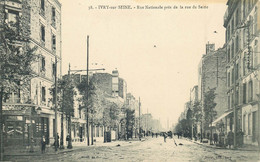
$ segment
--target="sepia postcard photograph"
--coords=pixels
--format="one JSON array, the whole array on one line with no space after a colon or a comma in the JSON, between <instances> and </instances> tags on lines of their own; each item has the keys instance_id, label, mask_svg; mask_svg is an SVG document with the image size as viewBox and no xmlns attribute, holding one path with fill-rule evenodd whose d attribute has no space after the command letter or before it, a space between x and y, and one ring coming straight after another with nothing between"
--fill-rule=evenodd
<instances>
[{"instance_id":1,"label":"sepia postcard photograph","mask_svg":"<svg viewBox=\"0 0 260 162\"><path fill-rule=\"evenodd\" d=\"M254 0L0 0L0 161L16 162L45 161L53 162L58 161L84 162L93 161L174 162L199 161L203 162L214 161L220 162L227 161L260 162L260 45L259 41L260 31L260 0Z\"/></svg>"}]
</instances>

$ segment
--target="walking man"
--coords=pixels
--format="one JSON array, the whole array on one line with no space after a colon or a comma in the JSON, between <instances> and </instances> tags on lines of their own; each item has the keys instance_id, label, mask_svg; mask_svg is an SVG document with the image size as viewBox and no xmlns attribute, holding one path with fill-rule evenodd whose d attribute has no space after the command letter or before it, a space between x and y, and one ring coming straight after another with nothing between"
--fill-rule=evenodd
<instances>
[{"instance_id":1,"label":"walking man","mask_svg":"<svg viewBox=\"0 0 260 162\"><path fill-rule=\"evenodd\" d=\"M42 153L45 153L46 141L45 136L42 136L41 143L41 149Z\"/></svg>"}]
</instances>

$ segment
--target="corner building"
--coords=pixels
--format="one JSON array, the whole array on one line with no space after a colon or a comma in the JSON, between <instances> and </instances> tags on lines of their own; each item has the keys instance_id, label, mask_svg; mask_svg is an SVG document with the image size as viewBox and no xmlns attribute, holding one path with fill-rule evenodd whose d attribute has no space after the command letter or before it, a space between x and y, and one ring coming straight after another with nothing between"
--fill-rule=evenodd
<instances>
[{"instance_id":1,"label":"corner building","mask_svg":"<svg viewBox=\"0 0 260 162\"><path fill-rule=\"evenodd\" d=\"M0 5L0 13L1 23L4 22L17 21L16 17L20 16L23 25L25 26L32 46L37 46L38 48L36 53L39 57L37 62L33 63L33 69L37 77L33 78L30 83L30 93L23 93L22 90L16 93L10 92L8 96L4 101L3 109L4 123L4 146L9 147L17 148L19 147L24 148L29 145L29 140L33 139L35 145L39 145L41 137L45 135L48 144L52 144L54 141L54 123L59 121L60 117L58 113L58 121L55 121L54 112L54 106L52 96L49 89L54 85L55 73L55 56L57 59L57 74L58 78L61 77L61 3L57 0L1 0ZM59 126L57 131L60 132Z\"/></svg>"},{"instance_id":2,"label":"corner building","mask_svg":"<svg viewBox=\"0 0 260 162\"><path fill-rule=\"evenodd\" d=\"M259 138L260 115L259 111L260 77L259 66L260 66L259 39L260 26L259 1L257 0L236 0L238 1L228 0L227 3L228 8L227 9L224 18L224 26L226 29L226 41L225 45L227 49L226 53L227 65L226 64L227 72L227 83L228 105L228 110L234 111L229 120L230 121L229 128L236 134L241 128L244 134L243 139L245 144L253 144L257 145L257 137ZM237 143L237 139L235 139L235 143Z\"/></svg>"}]
</instances>

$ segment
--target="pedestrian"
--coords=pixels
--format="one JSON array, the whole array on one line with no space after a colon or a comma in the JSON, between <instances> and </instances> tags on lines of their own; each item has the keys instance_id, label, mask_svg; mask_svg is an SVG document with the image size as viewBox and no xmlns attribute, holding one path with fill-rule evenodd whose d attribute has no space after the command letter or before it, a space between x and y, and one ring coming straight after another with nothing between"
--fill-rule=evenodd
<instances>
[{"instance_id":1,"label":"pedestrian","mask_svg":"<svg viewBox=\"0 0 260 162\"><path fill-rule=\"evenodd\" d=\"M57 149L59 146L59 134L57 132Z\"/></svg>"},{"instance_id":2,"label":"pedestrian","mask_svg":"<svg viewBox=\"0 0 260 162\"><path fill-rule=\"evenodd\" d=\"M218 135L219 134L215 133L213 135L214 144L217 144L218 140Z\"/></svg>"},{"instance_id":3,"label":"pedestrian","mask_svg":"<svg viewBox=\"0 0 260 162\"><path fill-rule=\"evenodd\" d=\"M67 146L68 145L70 138L70 136L68 134L66 137Z\"/></svg>"},{"instance_id":4,"label":"pedestrian","mask_svg":"<svg viewBox=\"0 0 260 162\"><path fill-rule=\"evenodd\" d=\"M233 145L234 134L231 129L228 133L227 138L227 140L229 148L231 148L232 144Z\"/></svg>"},{"instance_id":5,"label":"pedestrian","mask_svg":"<svg viewBox=\"0 0 260 162\"><path fill-rule=\"evenodd\" d=\"M41 149L42 153L45 153L46 141L45 136L42 136L41 141Z\"/></svg>"},{"instance_id":6,"label":"pedestrian","mask_svg":"<svg viewBox=\"0 0 260 162\"><path fill-rule=\"evenodd\" d=\"M238 138L238 142L237 142L239 147L242 147L243 145L243 138L244 134L242 130L243 129L239 129L238 133L237 134Z\"/></svg>"},{"instance_id":7,"label":"pedestrian","mask_svg":"<svg viewBox=\"0 0 260 162\"><path fill-rule=\"evenodd\" d=\"M158 134L157 132L156 135L156 139L158 135Z\"/></svg>"},{"instance_id":8,"label":"pedestrian","mask_svg":"<svg viewBox=\"0 0 260 162\"><path fill-rule=\"evenodd\" d=\"M163 132L164 142L166 142L167 135L168 134L164 133Z\"/></svg>"},{"instance_id":9,"label":"pedestrian","mask_svg":"<svg viewBox=\"0 0 260 162\"><path fill-rule=\"evenodd\" d=\"M152 131L152 137L153 139L154 134Z\"/></svg>"}]
</instances>

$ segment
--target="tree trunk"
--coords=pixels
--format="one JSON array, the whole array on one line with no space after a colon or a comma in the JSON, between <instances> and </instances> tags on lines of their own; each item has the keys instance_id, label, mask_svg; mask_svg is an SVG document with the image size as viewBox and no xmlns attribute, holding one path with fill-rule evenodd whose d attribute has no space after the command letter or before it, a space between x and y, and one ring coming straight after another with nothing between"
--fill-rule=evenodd
<instances>
[{"instance_id":1,"label":"tree trunk","mask_svg":"<svg viewBox=\"0 0 260 162\"><path fill-rule=\"evenodd\" d=\"M64 111L63 106L62 104L61 111L61 132L60 145L60 149L64 149L64 129L62 128L64 128L63 124L64 120ZM64 100L64 91L62 91L62 97Z\"/></svg>"},{"instance_id":2,"label":"tree trunk","mask_svg":"<svg viewBox=\"0 0 260 162\"><path fill-rule=\"evenodd\" d=\"M61 116L61 132L60 145L60 149L64 149L64 135L63 122L64 118L63 113L63 109L62 107Z\"/></svg>"},{"instance_id":3,"label":"tree trunk","mask_svg":"<svg viewBox=\"0 0 260 162\"><path fill-rule=\"evenodd\" d=\"M3 152L4 150L3 135L3 115L2 111L3 103L3 88L1 88L0 95L0 161L3 161L4 157L2 156L4 156Z\"/></svg>"},{"instance_id":4,"label":"tree trunk","mask_svg":"<svg viewBox=\"0 0 260 162\"><path fill-rule=\"evenodd\" d=\"M87 111L87 115L86 113L87 117L87 125L86 123L87 131L87 143L88 147L90 143L89 142L89 110L87 106L86 105L87 109L86 107Z\"/></svg>"},{"instance_id":5,"label":"tree trunk","mask_svg":"<svg viewBox=\"0 0 260 162\"><path fill-rule=\"evenodd\" d=\"M69 137L68 144L67 148L70 149L72 148L72 143L71 130L71 111L69 114L68 125Z\"/></svg>"},{"instance_id":6,"label":"tree trunk","mask_svg":"<svg viewBox=\"0 0 260 162\"><path fill-rule=\"evenodd\" d=\"M91 123L91 145L93 145L93 141L94 141L93 137L94 133L93 135L94 131L93 133L93 126L94 128L93 124L93 120Z\"/></svg>"}]
</instances>

